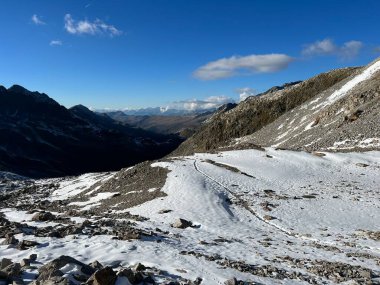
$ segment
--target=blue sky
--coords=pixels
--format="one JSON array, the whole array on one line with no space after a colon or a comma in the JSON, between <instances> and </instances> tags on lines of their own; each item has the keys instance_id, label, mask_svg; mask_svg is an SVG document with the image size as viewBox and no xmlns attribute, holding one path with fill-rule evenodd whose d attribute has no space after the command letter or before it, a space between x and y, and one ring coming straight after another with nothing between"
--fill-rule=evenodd
<instances>
[{"instance_id":1,"label":"blue sky","mask_svg":"<svg viewBox=\"0 0 380 285\"><path fill-rule=\"evenodd\" d=\"M14 84L19 84L29 89L44 92L67 107L80 103L93 108L112 108L116 109L171 105L176 100L178 105L189 101L198 104L220 102L231 99L239 101L239 93L261 92L273 86L296 80L301 80L333 68L366 64L380 55L380 23L379 19L380 0L343 1L311 1L197 0L86 0L2 0L0 12L0 84L9 87Z\"/></svg>"}]
</instances>

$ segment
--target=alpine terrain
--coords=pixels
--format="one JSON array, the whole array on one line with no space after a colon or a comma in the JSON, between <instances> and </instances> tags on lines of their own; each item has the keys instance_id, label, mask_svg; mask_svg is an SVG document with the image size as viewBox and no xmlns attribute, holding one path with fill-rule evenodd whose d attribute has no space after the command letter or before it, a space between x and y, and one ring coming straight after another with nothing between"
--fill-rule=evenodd
<instances>
[{"instance_id":1,"label":"alpine terrain","mask_svg":"<svg viewBox=\"0 0 380 285\"><path fill-rule=\"evenodd\" d=\"M190 137L174 150L172 137L129 127L128 122L118 123L109 116L93 113L81 105L67 110L45 95L28 91L18 86L0 89L0 127L8 132L0 140L1 169L0 208L0 283L48 285L79 284L109 285L146 284L347 284L380 284L380 59L361 67L336 69L315 76L307 80L287 83L246 99L238 104L226 104L196 124ZM96 163L106 157L118 160L121 170L104 172ZM98 153L97 146L105 144L111 153ZM88 173L78 176L57 177L78 172L86 169ZM153 158L158 148L162 158L154 161L145 161ZM181 131L168 122L174 133ZM54 178L32 179L40 175Z\"/></svg>"}]
</instances>

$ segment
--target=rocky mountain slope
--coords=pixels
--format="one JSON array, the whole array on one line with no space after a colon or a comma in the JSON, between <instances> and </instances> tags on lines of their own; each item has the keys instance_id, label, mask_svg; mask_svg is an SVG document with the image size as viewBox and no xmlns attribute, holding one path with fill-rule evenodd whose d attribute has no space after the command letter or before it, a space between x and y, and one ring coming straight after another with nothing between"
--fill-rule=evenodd
<instances>
[{"instance_id":1,"label":"rocky mountain slope","mask_svg":"<svg viewBox=\"0 0 380 285\"><path fill-rule=\"evenodd\" d=\"M298 82L291 84L286 84L280 87L273 87L266 92L257 96L250 97L233 108L229 108L219 112L210 119L207 124L204 124L201 129L175 151L177 155L214 150L220 147L228 145L233 139L242 137L253 133L271 123L284 114L330 88L358 71L358 68L345 68L323 73L303 82Z\"/></svg>"},{"instance_id":2,"label":"rocky mountain slope","mask_svg":"<svg viewBox=\"0 0 380 285\"><path fill-rule=\"evenodd\" d=\"M70 109L65 108L46 95L36 92L31 92L20 86L15 85L8 89L0 86L0 169L32 177L70 175L93 171L116 170L149 159L155 159L163 156L173 150L180 143L179 139L173 136L160 135L119 124L107 116L93 113L84 106L76 106Z\"/></svg>"},{"instance_id":3,"label":"rocky mountain slope","mask_svg":"<svg viewBox=\"0 0 380 285\"><path fill-rule=\"evenodd\" d=\"M289 149L314 151L315 150L379 149L380 145L380 60L376 60L365 67L359 68L348 68L333 70L296 84L288 84L280 88L275 87L258 96L250 97L235 107L229 110L222 111L215 115L197 132L173 153L178 155L215 150L225 147L236 149L248 148L254 145L267 146L274 146Z\"/></svg>"},{"instance_id":4,"label":"rocky mountain slope","mask_svg":"<svg viewBox=\"0 0 380 285\"><path fill-rule=\"evenodd\" d=\"M365 150L380 149L380 59L358 70L348 78L321 93L279 118L271 124L263 128L259 131L241 140L241 142L249 142L264 145L274 145L278 147L290 149L301 149L310 151L317 150Z\"/></svg>"}]
</instances>

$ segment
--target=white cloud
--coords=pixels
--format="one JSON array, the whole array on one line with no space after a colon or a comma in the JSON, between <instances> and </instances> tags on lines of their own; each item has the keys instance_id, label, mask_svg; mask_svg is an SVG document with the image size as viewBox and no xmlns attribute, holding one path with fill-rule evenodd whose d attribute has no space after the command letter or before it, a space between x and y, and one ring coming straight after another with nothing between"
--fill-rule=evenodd
<instances>
[{"instance_id":1,"label":"white cloud","mask_svg":"<svg viewBox=\"0 0 380 285\"><path fill-rule=\"evenodd\" d=\"M52 46L62 46L62 44L63 44L61 40L54 40L50 41L49 45Z\"/></svg>"},{"instance_id":2,"label":"white cloud","mask_svg":"<svg viewBox=\"0 0 380 285\"><path fill-rule=\"evenodd\" d=\"M359 54L360 50L363 46L363 42L353 40L346 42L341 46L336 45L331 39L323 39L325 40L315 42L311 44L307 44L302 51L303 56L313 56L334 55L339 57L342 59L351 59L355 57Z\"/></svg>"},{"instance_id":3,"label":"white cloud","mask_svg":"<svg viewBox=\"0 0 380 285\"><path fill-rule=\"evenodd\" d=\"M337 49L336 45L334 44L332 40L328 39L325 39L321 41L317 41L314 43L306 45L302 52L303 55L311 56L316 55L326 55L335 53Z\"/></svg>"},{"instance_id":4,"label":"white cloud","mask_svg":"<svg viewBox=\"0 0 380 285\"><path fill-rule=\"evenodd\" d=\"M208 63L202 66L195 71L194 70L193 76L199 79L204 80L213 80L230 77L238 75L243 71L247 71L250 73L267 73L279 71L284 69L288 67L289 63L293 61L293 58L287 55L283 54L267 54L265 55L234 56L228 58L224 58L214 61Z\"/></svg>"},{"instance_id":5,"label":"white cloud","mask_svg":"<svg viewBox=\"0 0 380 285\"><path fill-rule=\"evenodd\" d=\"M82 20L78 21L74 20L70 14L66 14L64 18L65 26L66 31L71 34L86 34L93 35L102 34L106 34L112 37L117 36L122 34L122 32L112 25L107 24L97 18L93 23L87 20Z\"/></svg>"},{"instance_id":6,"label":"white cloud","mask_svg":"<svg viewBox=\"0 0 380 285\"><path fill-rule=\"evenodd\" d=\"M229 97L225 96L212 96L203 100L195 99L185 100L172 102L166 105L160 107L134 108L121 108L117 109L111 108L107 108L97 109L89 106L90 111L103 112L122 111L131 114L137 114L132 111L137 111L139 115L145 114L154 115L165 114L169 115L185 113L189 113L197 111L205 111L211 109L215 109L225 104L230 103L235 103L235 100Z\"/></svg>"},{"instance_id":7,"label":"white cloud","mask_svg":"<svg viewBox=\"0 0 380 285\"><path fill-rule=\"evenodd\" d=\"M344 59L349 59L354 58L359 54L360 50L363 46L363 43L359 41L353 41L355 40L344 43L345 44L341 47L340 52L341 53L340 56Z\"/></svg>"},{"instance_id":8,"label":"white cloud","mask_svg":"<svg viewBox=\"0 0 380 285\"><path fill-rule=\"evenodd\" d=\"M168 106L162 108L163 111L165 111L173 109L179 110L194 111L211 109L220 107L222 105L229 103L233 103L234 101L233 99L226 96L212 96L203 100L199 100L197 99L178 101L170 103Z\"/></svg>"},{"instance_id":9,"label":"white cloud","mask_svg":"<svg viewBox=\"0 0 380 285\"><path fill-rule=\"evenodd\" d=\"M243 101L247 98L251 96L254 96L258 94L257 90L256 90L252 88L247 87L245 88L241 88L236 90L236 91L239 95L239 102Z\"/></svg>"},{"instance_id":10,"label":"white cloud","mask_svg":"<svg viewBox=\"0 0 380 285\"><path fill-rule=\"evenodd\" d=\"M32 15L31 19L34 24L39 25L45 25L46 23L39 18L41 17L39 17L35 14L33 15Z\"/></svg>"}]
</instances>

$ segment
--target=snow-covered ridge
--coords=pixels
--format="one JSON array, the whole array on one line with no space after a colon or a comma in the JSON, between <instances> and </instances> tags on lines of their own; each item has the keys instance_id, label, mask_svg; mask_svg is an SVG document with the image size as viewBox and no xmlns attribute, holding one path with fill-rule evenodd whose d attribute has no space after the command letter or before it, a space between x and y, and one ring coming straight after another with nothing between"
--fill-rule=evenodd
<instances>
[{"instance_id":1,"label":"snow-covered ridge","mask_svg":"<svg viewBox=\"0 0 380 285\"><path fill-rule=\"evenodd\" d=\"M349 91L350 91L362 82L371 78L376 72L380 70L380 60L379 60L374 63L366 68L366 69L349 81L343 86L338 90L337 90L330 95L324 102L312 108L315 109L321 106L326 106L334 104L334 103L342 98L347 95Z\"/></svg>"}]
</instances>

